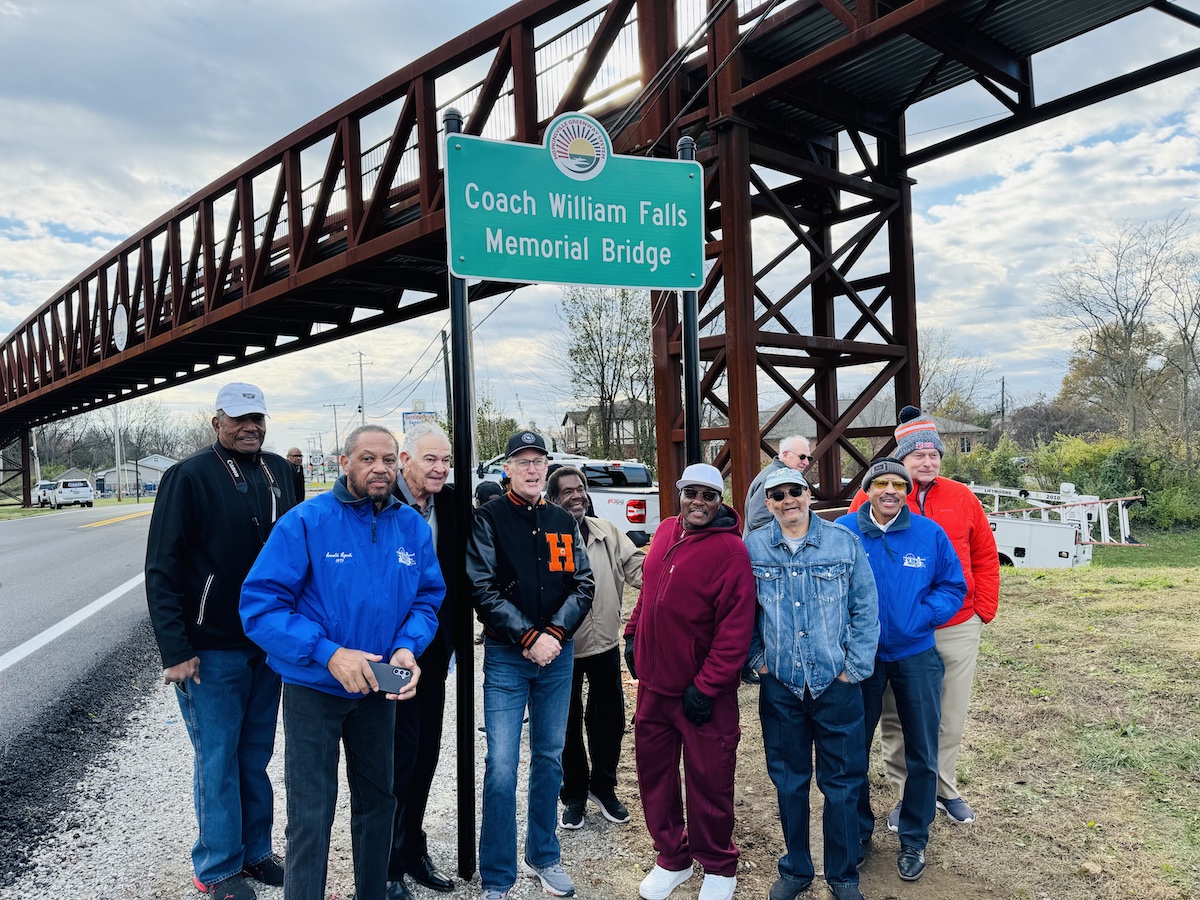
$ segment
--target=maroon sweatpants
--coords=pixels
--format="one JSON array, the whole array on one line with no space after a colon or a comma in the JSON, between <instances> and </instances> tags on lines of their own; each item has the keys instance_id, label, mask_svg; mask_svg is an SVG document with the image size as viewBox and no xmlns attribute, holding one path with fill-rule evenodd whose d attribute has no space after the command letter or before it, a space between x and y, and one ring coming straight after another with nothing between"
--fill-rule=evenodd
<instances>
[{"instance_id":1,"label":"maroon sweatpants","mask_svg":"<svg viewBox=\"0 0 1200 900\"><path fill-rule=\"evenodd\" d=\"M658 854L657 865L674 872L686 868L695 860L708 874L735 876L739 852L733 841L734 813L734 778L737 746L740 738L739 715L736 692L727 692L714 699L712 721L697 728L684 717L681 698L658 695L639 684L634 725L636 769L646 824ZM687 813L685 822L682 790L686 789ZM681 750L683 761L682 787L679 769Z\"/></svg>"}]
</instances>

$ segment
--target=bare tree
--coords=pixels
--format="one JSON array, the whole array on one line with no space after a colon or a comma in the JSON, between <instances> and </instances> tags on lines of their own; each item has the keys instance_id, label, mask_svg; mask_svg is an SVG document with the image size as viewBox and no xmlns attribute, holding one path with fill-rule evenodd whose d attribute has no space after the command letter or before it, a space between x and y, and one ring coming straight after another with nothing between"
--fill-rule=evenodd
<instances>
[{"instance_id":1,"label":"bare tree","mask_svg":"<svg viewBox=\"0 0 1200 900\"><path fill-rule=\"evenodd\" d=\"M1186 218L1179 213L1160 220L1142 223L1124 222L1110 232L1083 239L1073 263L1053 276L1048 286L1046 308L1066 332L1075 333L1078 362L1111 388L1113 404L1119 409L1125 434L1136 434L1145 418L1146 393L1163 365L1153 341L1157 336L1158 305L1188 229Z\"/></svg>"},{"instance_id":2,"label":"bare tree","mask_svg":"<svg viewBox=\"0 0 1200 900\"><path fill-rule=\"evenodd\" d=\"M995 367L986 356L981 356L976 349L969 350L956 344L954 332L947 327L934 327L920 330L919 356L920 396L923 411L959 419L973 417L972 413L980 409L989 401L998 380Z\"/></svg>"},{"instance_id":3,"label":"bare tree","mask_svg":"<svg viewBox=\"0 0 1200 900\"><path fill-rule=\"evenodd\" d=\"M1178 373L1178 400L1176 426L1184 444L1185 460L1188 468L1194 468L1197 462L1196 437L1198 412L1192 398L1196 388L1200 383L1200 250L1192 239L1174 258L1163 279L1165 292L1164 317L1169 343L1164 357L1166 365Z\"/></svg>"},{"instance_id":4,"label":"bare tree","mask_svg":"<svg viewBox=\"0 0 1200 900\"><path fill-rule=\"evenodd\" d=\"M624 289L564 288L560 316L564 326L552 340L566 379L574 387L574 400L587 407L595 407L598 424L593 451L610 457L624 443L619 432L620 413L630 414L634 424L634 443L653 446L652 353L649 320L649 301L644 293Z\"/></svg>"}]
</instances>

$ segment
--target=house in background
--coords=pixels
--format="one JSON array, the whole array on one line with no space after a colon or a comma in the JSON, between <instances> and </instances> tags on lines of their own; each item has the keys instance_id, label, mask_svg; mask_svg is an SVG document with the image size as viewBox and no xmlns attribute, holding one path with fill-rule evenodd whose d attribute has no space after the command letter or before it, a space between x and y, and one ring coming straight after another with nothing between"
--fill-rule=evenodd
<instances>
[{"instance_id":1,"label":"house in background","mask_svg":"<svg viewBox=\"0 0 1200 900\"><path fill-rule=\"evenodd\" d=\"M895 403L889 398L877 398L869 403L856 420L855 426L886 429L886 435L867 438L871 457L878 456L891 439L891 435L896 425ZM948 455L971 452L987 433L988 429L936 415L931 416ZM793 407L765 436L766 441L777 452L779 441L789 435L798 434L808 437L811 443L816 438L815 420L798 407ZM775 416L780 406L760 411L760 422L763 426ZM857 398L842 398L841 403L842 408L849 406ZM770 459L764 454L763 465Z\"/></svg>"},{"instance_id":2,"label":"house in background","mask_svg":"<svg viewBox=\"0 0 1200 900\"><path fill-rule=\"evenodd\" d=\"M122 494L129 495L156 490L164 472L178 461L159 454L153 454L136 461L123 462L121 468L121 478ZM102 490L106 492L115 491L117 484L117 470L115 466L96 472L95 477L95 486L98 491Z\"/></svg>"},{"instance_id":3,"label":"house in background","mask_svg":"<svg viewBox=\"0 0 1200 900\"><path fill-rule=\"evenodd\" d=\"M613 436L615 444L609 455L626 459L636 459L639 455L639 435L652 434L654 425L654 407L638 400L619 400L613 406ZM591 455L599 453L602 428L599 405L593 405L584 410L567 412L562 421L559 436L560 447L564 452Z\"/></svg>"}]
</instances>

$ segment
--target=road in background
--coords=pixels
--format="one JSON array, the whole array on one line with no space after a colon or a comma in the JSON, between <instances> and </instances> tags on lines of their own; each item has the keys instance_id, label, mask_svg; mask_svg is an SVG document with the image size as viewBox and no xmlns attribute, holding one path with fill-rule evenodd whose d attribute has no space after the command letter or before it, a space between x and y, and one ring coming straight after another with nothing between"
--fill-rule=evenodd
<instances>
[{"instance_id":1,"label":"road in background","mask_svg":"<svg viewBox=\"0 0 1200 900\"><path fill-rule=\"evenodd\" d=\"M48 514L0 522L0 662L0 697L0 748L6 747L52 702L65 694L85 695L96 686L88 682L91 675L147 618L144 586L138 581L73 627L14 661L13 652L137 577L143 572L146 540L152 505L131 503L99 508L70 508ZM147 665L158 667L157 657L147 660Z\"/></svg>"}]
</instances>

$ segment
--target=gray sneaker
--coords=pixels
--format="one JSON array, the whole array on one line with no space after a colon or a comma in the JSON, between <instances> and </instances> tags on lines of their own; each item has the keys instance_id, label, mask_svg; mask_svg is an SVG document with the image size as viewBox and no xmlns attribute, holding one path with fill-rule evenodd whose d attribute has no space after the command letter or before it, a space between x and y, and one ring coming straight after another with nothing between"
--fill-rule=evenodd
<instances>
[{"instance_id":1,"label":"gray sneaker","mask_svg":"<svg viewBox=\"0 0 1200 900\"><path fill-rule=\"evenodd\" d=\"M552 895L562 897L572 897L575 893L575 886L573 881L563 868L560 863L554 863L544 867L537 867L529 863L527 859L522 859L522 869L526 875L537 878L540 882L544 891Z\"/></svg>"},{"instance_id":2,"label":"gray sneaker","mask_svg":"<svg viewBox=\"0 0 1200 900\"><path fill-rule=\"evenodd\" d=\"M477 900L506 900L509 891L505 891L493 889L484 889Z\"/></svg>"},{"instance_id":3,"label":"gray sneaker","mask_svg":"<svg viewBox=\"0 0 1200 900\"><path fill-rule=\"evenodd\" d=\"M897 802L893 808L889 813L887 819L887 826L888 830L894 833L899 833L899 824L902 802Z\"/></svg>"}]
</instances>

